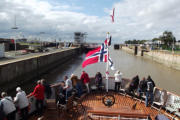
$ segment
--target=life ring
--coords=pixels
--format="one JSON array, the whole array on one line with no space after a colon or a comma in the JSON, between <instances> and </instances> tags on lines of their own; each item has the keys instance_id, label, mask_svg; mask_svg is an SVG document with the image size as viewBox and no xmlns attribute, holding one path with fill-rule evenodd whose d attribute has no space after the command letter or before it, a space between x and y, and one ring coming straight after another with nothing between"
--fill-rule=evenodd
<instances>
[{"instance_id":1,"label":"life ring","mask_svg":"<svg viewBox=\"0 0 180 120\"><path fill-rule=\"evenodd\" d=\"M115 101L115 97L113 95L109 94L108 94L104 96L102 100L102 101L105 106L112 107L110 106L114 105Z\"/></svg>"}]
</instances>

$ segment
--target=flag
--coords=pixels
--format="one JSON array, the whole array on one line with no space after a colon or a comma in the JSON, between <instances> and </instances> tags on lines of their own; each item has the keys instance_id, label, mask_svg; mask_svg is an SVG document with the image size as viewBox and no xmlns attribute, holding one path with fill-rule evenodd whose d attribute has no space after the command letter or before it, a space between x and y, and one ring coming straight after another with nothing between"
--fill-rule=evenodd
<instances>
[{"instance_id":1,"label":"flag","mask_svg":"<svg viewBox=\"0 0 180 120\"><path fill-rule=\"evenodd\" d=\"M82 66L83 68L90 64L93 64L99 62L107 62L107 49L105 45L103 43L101 46L93 50L89 51L86 55L85 59L82 64Z\"/></svg>"},{"instance_id":2,"label":"flag","mask_svg":"<svg viewBox=\"0 0 180 120\"><path fill-rule=\"evenodd\" d=\"M108 42L107 38L104 42L104 43L106 46L110 46L111 44L111 40L112 36L111 35Z\"/></svg>"},{"instance_id":3,"label":"flag","mask_svg":"<svg viewBox=\"0 0 180 120\"><path fill-rule=\"evenodd\" d=\"M109 57L108 59L109 65L111 69L111 70L115 70L114 64L111 58Z\"/></svg>"},{"instance_id":4,"label":"flag","mask_svg":"<svg viewBox=\"0 0 180 120\"><path fill-rule=\"evenodd\" d=\"M113 13L114 14L110 15L112 19L112 22L114 22L114 16L115 8L113 8Z\"/></svg>"}]
</instances>

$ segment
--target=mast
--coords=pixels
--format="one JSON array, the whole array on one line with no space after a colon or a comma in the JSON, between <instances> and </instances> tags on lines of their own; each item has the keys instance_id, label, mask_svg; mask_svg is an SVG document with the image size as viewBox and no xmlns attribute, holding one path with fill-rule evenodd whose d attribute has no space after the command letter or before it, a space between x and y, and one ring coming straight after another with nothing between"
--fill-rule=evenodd
<instances>
[{"instance_id":1,"label":"mast","mask_svg":"<svg viewBox=\"0 0 180 120\"><path fill-rule=\"evenodd\" d=\"M108 73L109 63L108 61L109 57L109 32L107 32L107 39L106 37L107 41L107 58L106 71L106 92L108 92L108 84L109 78L108 80L109 76L109 71Z\"/></svg>"}]
</instances>

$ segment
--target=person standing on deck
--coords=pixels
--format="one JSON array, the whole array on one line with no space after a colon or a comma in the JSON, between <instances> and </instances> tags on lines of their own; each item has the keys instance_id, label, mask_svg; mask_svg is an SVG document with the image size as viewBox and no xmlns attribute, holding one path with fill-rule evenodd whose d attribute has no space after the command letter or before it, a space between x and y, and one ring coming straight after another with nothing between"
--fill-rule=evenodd
<instances>
[{"instance_id":1,"label":"person standing on deck","mask_svg":"<svg viewBox=\"0 0 180 120\"><path fill-rule=\"evenodd\" d=\"M136 76L132 78L132 80L128 89L128 92L133 94L134 96L134 92L137 90L139 83L139 76L137 74Z\"/></svg>"},{"instance_id":2,"label":"person standing on deck","mask_svg":"<svg viewBox=\"0 0 180 120\"><path fill-rule=\"evenodd\" d=\"M4 120L5 119L5 115L3 109L3 105L1 101L1 98L0 101L0 120Z\"/></svg>"},{"instance_id":3,"label":"person standing on deck","mask_svg":"<svg viewBox=\"0 0 180 120\"><path fill-rule=\"evenodd\" d=\"M117 70L115 74L114 73L115 81L115 90L117 93L120 89L120 88L122 81L122 72L121 74L120 70Z\"/></svg>"},{"instance_id":4,"label":"person standing on deck","mask_svg":"<svg viewBox=\"0 0 180 120\"><path fill-rule=\"evenodd\" d=\"M72 91L72 87L73 89L72 85L72 81L70 79L69 80L67 76L64 77L65 83L65 85L63 89L66 90L66 100L67 100L69 96L70 98Z\"/></svg>"},{"instance_id":5,"label":"person standing on deck","mask_svg":"<svg viewBox=\"0 0 180 120\"><path fill-rule=\"evenodd\" d=\"M50 98L52 93L50 85L48 84L47 83L44 78L43 80L42 78L41 83L45 88L45 94L47 99L49 99Z\"/></svg>"},{"instance_id":6,"label":"person standing on deck","mask_svg":"<svg viewBox=\"0 0 180 120\"><path fill-rule=\"evenodd\" d=\"M7 119L8 120L15 120L16 118L16 109L13 101L11 97L6 95L8 94L6 92L2 92L1 97L2 95L2 100L1 101L3 105L3 110Z\"/></svg>"},{"instance_id":7,"label":"person standing on deck","mask_svg":"<svg viewBox=\"0 0 180 120\"><path fill-rule=\"evenodd\" d=\"M14 101L17 105L20 110L20 115L21 113L22 120L27 120L28 118L28 110L29 102L27 98L26 93L23 91L22 91L20 87L17 87L16 89L17 93L15 99L14 97Z\"/></svg>"},{"instance_id":8,"label":"person standing on deck","mask_svg":"<svg viewBox=\"0 0 180 120\"><path fill-rule=\"evenodd\" d=\"M154 81L152 80L150 76L148 76L146 84L146 89L147 87L146 91L146 95L145 104L147 108L149 102L149 105L150 104L154 103L153 102L154 97L153 92L155 85ZM149 100L150 100L151 101L149 101Z\"/></svg>"},{"instance_id":9,"label":"person standing on deck","mask_svg":"<svg viewBox=\"0 0 180 120\"><path fill-rule=\"evenodd\" d=\"M144 95L142 94L146 92L146 78L144 76L143 79L139 82L138 91L137 89L138 95L141 99L141 96Z\"/></svg>"},{"instance_id":10,"label":"person standing on deck","mask_svg":"<svg viewBox=\"0 0 180 120\"><path fill-rule=\"evenodd\" d=\"M78 93L78 97L81 97L82 93L82 87L81 82L78 78L78 77L73 74L71 76L71 80L74 88L76 89Z\"/></svg>"},{"instance_id":11,"label":"person standing on deck","mask_svg":"<svg viewBox=\"0 0 180 120\"><path fill-rule=\"evenodd\" d=\"M36 104L35 102L37 113L40 115L42 115L43 111L44 103L43 105L44 99L45 89L43 85L42 85L40 80L38 80L37 83L36 88L35 86L34 90L30 95L30 96L34 96L36 99Z\"/></svg>"},{"instance_id":12,"label":"person standing on deck","mask_svg":"<svg viewBox=\"0 0 180 120\"><path fill-rule=\"evenodd\" d=\"M82 71L82 74L80 79L82 80L85 85L89 94L90 91L89 86L90 78L89 80L89 75L84 71Z\"/></svg>"},{"instance_id":13,"label":"person standing on deck","mask_svg":"<svg viewBox=\"0 0 180 120\"><path fill-rule=\"evenodd\" d=\"M97 72L95 76L96 84L99 91L101 84L102 86L102 74L99 72Z\"/></svg>"}]
</instances>

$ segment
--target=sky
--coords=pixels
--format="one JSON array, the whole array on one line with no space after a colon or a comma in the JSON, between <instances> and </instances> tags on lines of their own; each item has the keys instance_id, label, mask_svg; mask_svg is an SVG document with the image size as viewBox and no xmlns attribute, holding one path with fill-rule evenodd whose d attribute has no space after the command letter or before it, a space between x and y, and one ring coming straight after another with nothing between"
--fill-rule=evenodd
<instances>
[{"instance_id":1,"label":"sky","mask_svg":"<svg viewBox=\"0 0 180 120\"><path fill-rule=\"evenodd\" d=\"M109 32L112 36L112 42L117 43L122 43L126 40L130 40L135 39L144 40L142 39L150 40L155 37L159 37L165 30L172 31L177 40L180 40L180 0L0 0L0 38L12 38L16 36L18 38L25 37L29 39L34 39L36 38L51 41L55 39L61 39L61 41L73 41L73 32L84 32L88 33L86 41L89 42L103 42L106 38L106 33ZM115 21L116 22L112 23L110 15L112 14L113 7L115 10ZM14 27L15 15L16 17L16 24L18 28L16 31L10 28Z\"/></svg>"}]
</instances>

